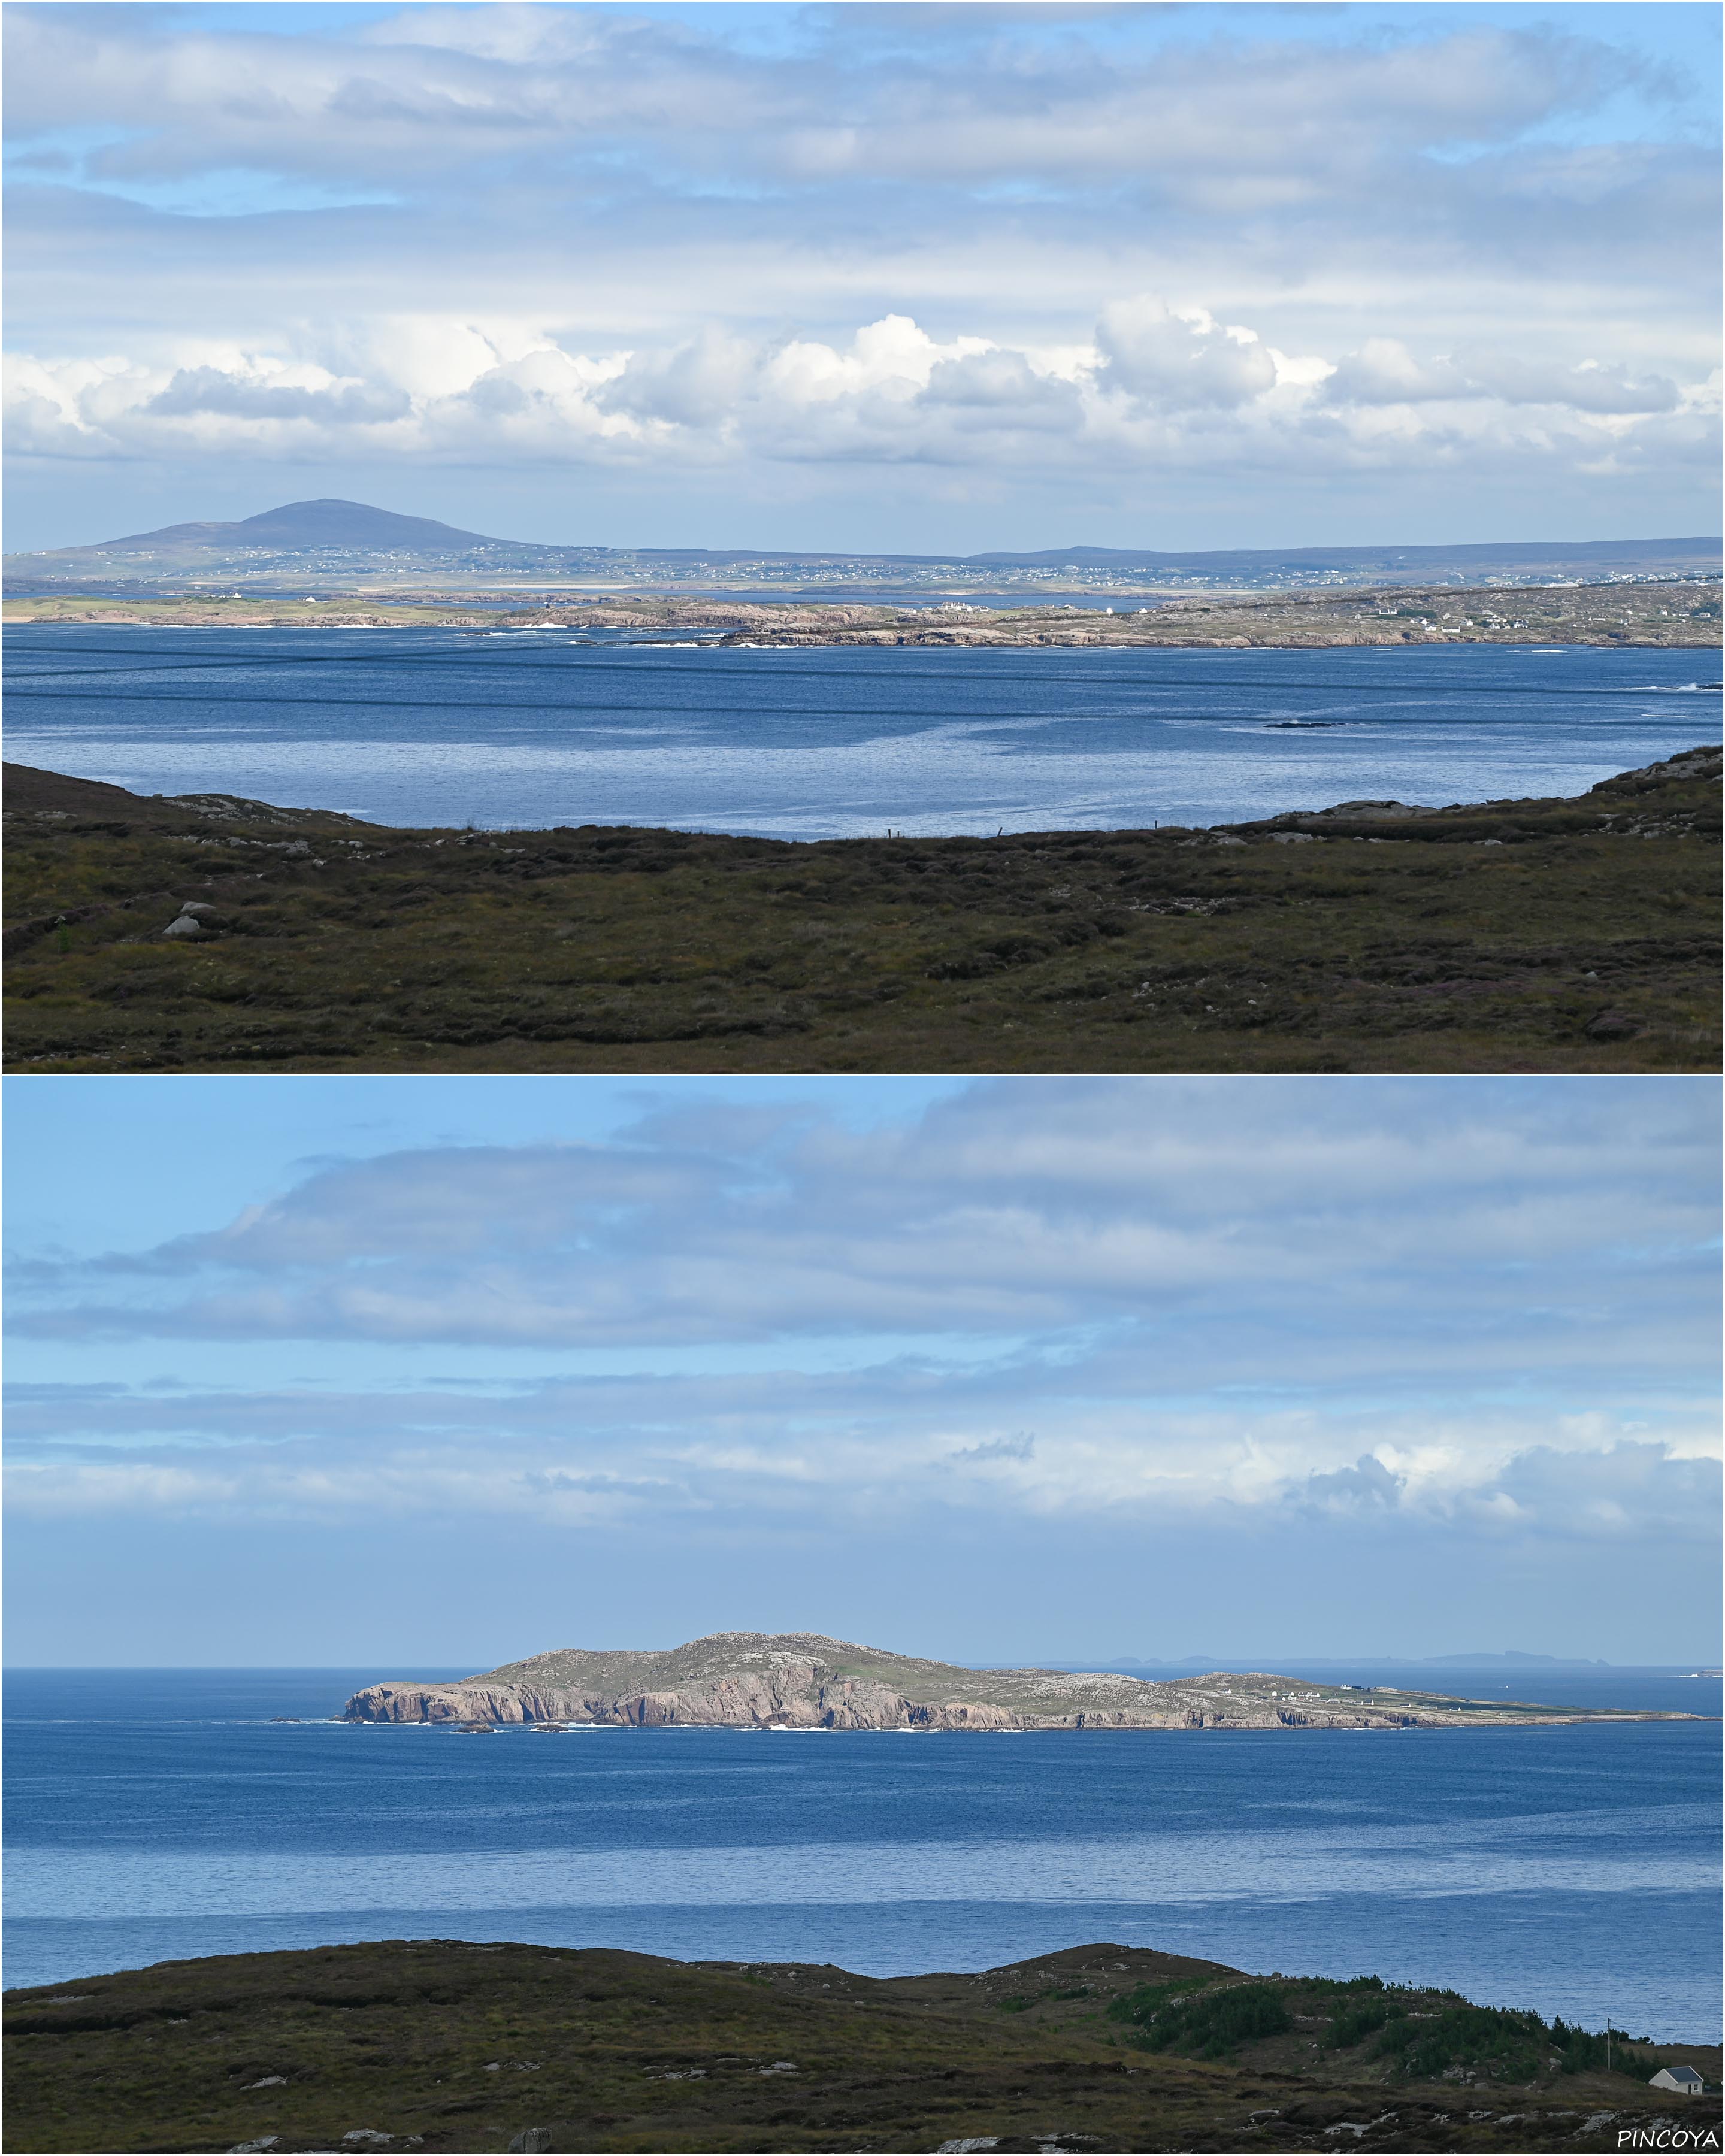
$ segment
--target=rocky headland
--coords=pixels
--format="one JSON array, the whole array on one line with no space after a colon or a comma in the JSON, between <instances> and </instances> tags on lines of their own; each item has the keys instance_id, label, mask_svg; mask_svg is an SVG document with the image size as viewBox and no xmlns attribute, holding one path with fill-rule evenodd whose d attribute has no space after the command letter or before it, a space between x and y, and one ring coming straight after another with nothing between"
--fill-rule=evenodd
<instances>
[{"instance_id":1,"label":"rocky headland","mask_svg":"<svg viewBox=\"0 0 1725 2156\"><path fill-rule=\"evenodd\" d=\"M455 1683L382 1682L363 1688L347 1701L343 1718L357 1722L429 1722L465 1726L603 1724L611 1726L1003 1732L1036 1730L1394 1729L1695 1718L1688 1716L1466 1700L1418 1691L1311 1682L1272 1674L1219 1672L1158 1682L1115 1673L1073 1673L1046 1669L972 1670L818 1635L718 1633L668 1650L554 1650Z\"/></svg>"}]
</instances>

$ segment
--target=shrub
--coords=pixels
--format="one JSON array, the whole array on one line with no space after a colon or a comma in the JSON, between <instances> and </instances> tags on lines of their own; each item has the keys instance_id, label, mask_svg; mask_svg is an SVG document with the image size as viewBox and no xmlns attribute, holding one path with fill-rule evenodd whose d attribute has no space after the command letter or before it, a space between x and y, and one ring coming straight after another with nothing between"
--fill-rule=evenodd
<instances>
[{"instance_id":1,"label":"shrub","mask_svg":"<svg viewBox=\"0 0 1725 2156\"><path fill-rule=\"evenodd\" d=\"M1153 2051L1175 2050L1214 2059L1224 2056L1240 2045L1285 2033L1293 2025L1281 1992L1269 1984L1256 1983L1224 1986L1193 1994L1179 1984L1142 1987L1124 1995L1108 2010L1110 2017L1132 2024L1131 2042Z\"/></svg>"},{"instance_id":2,"label":"shrub","mask_svg":"<svg viewBox=\"0 0 1725 2156\"><path fill-rule=\"evenodd\" d=\"M1565 2073L1604 2071L1609 2066L1639 2074L1641 2067L1620 2031L1608 2036L1555 2019L1548 2025L1536 2013L1478 2007L1460 2001L1434 2019L1414 2019L1404 2009L1387 2023L1374 2056L1394 2059L1402 2077L1422 2079L1470 2072L1491 2080L1530 2082L1550 2064Z\"/></svg>"},{"instance_id":3,"label":"shrub","mask_svg":"<svg viewBox=\"0 0 1725 2156\"><path fill-rule=\"evenodd\" d=\"M1332 2049L1349 2049L1369 2035L1385 2027L1392 2020L1407 2016L1408 2008L1404 2001L1386 1994L1336 2015L1327 2041Z\"/></svg>"}]
</instances>

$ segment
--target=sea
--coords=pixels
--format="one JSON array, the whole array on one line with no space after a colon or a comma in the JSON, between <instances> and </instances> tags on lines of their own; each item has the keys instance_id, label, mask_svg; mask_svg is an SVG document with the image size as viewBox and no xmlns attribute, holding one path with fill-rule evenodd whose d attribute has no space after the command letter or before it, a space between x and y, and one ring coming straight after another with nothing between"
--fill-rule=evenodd
<instances>
[{"instance_id":1,"label":"sea","mask_svg":"<svg viewBox=\"0 0 1725 2156\"><path fill-rule=\"evenodd\" d=\"M682 1958L828 1962L869 1974L978 1969L1102 1940L1212 1958L1253 1971L1380 1975L1662 2041L1716 2041L1719 2035L1720 1681L1680 1670L1500 1671L1329 1665L1327 1678L1584 1705L1675 1707L1712 1718L1684 1722L1402 1732L1036 1732L1019 1735L603 1729L471 1736L429 1727L343 1724L345 1699L380 1670L12 1671L5 1685L8 1774L5 1982L41 1985L166 1959L385 1938L444 1938L620 1948Z\"/></svg>"},{"instance_id":2,"label":"sea","mask_svg":"<svg viewBox=\"0 0 1725 2156\"><path fill-rule=\"evenodd\" d=\"M1714 651L1471 645L1312 650L718 646L681 633L460 629L259 629L24 624L10 631L4 663L12 760L151 793L223 792L405 826L651 825L794 839L1213 824L1367 798L1429 804L1578 793L1607 777L1719 737L1720 660Z\"/></svg>"}]
</instances>

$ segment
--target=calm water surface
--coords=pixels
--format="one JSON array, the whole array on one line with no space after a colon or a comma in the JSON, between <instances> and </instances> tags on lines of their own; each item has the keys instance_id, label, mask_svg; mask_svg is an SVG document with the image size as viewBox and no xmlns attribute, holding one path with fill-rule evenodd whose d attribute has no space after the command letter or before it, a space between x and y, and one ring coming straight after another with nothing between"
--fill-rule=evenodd
<instances>
[{"instance_id":1,"label":"calm water surface","mask_svg":"<svg viewBox=\"0 0 1725 2156\"><path fill-rule=\"evenodd\" d=\"M983 1967L1088 1940L1114 1939L1268 1969L1439 1981L1481 1998L1673 2039L1714 2040L1718 2030L1718 1727L1711 1723L1425 1732L1052 1733L1013 1737L608 1731L471 1738L428 1728L272 1723L270 1716L334 1714L368 1671L13 1672L8 1679L8 1984L49 1983L157 1959L379 1937L440 1936L624 1947L682 1957L828 1959L870 1974ZM1587 1675L1591 1698L1718 1712L1717 1683L1637 1672Z\"/></svg>"},{"instance_id":2,"label":"calm water surface","mask_svg":"<svg viewBox=\"0 0 1725 2156\"><path fill-rule=\"evenodd\" d=\"M219 790L402 824L539 827L588 823L665 825L799 839L902 831L922 834L1214 823L1368 797L1431 803L1577 793L1612 773L1719 737L1717 653L1474 646L1377 651L1020 650L729 648L555 631L159 629L95 626L14 629L7 643L12 758L153 793Z\"/></svg>"}]
</instances>

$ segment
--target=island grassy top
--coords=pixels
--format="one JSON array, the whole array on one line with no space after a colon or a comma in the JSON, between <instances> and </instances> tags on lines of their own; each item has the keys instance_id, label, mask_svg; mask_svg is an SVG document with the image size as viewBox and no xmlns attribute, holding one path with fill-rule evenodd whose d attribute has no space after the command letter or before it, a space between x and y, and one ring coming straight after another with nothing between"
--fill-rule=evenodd
<instances>
[{"instance_id":1,"label":"island grassy top","mask_svg":"<svg viewBox=\"0 0 1725 2156\"><path fill-rule=\"evenodd\" d=\"M1660 2064L1692 2063L1717 2087L1717 2050L1613 2041L1558 2021L1472 2005L1450 1990L1247 1973L1147 1949L1098 1943L978 1974L873 1979L815 1964L683 1964L633 1953L429 1939L189 1960L6 1994L8 2149L13 2152L424 2149L428 2151L927 2151L952 2144L1029 2152L1335 2148L1525 2150L1615 2148L1620 2129L1716 2123L1717 2102L1662 2094L1646 2084Z\"/></svg>"},{"instance_id":2,"label":"island grassy top","mask_svg":"<svg viewBox=\"0 0 1725 2156\"><path fill-rule=\"evenodd\" d=\"M11 766L8 782L8 1068L43 1070L942 1070L1660 1071L1717 1068L1718 751L1702 749L1568 798L1505 801L1415 814L1368 803L1224 828L788 843L629 827L506 831L398 829L213 793L168 799ZM197 935L164 935L187 901L207 907Z\"/></svg>"}]
</instances>

